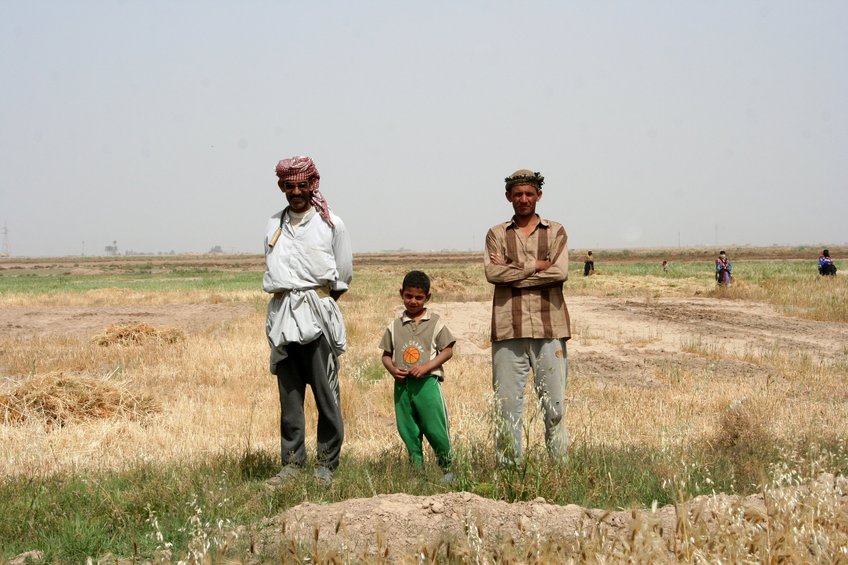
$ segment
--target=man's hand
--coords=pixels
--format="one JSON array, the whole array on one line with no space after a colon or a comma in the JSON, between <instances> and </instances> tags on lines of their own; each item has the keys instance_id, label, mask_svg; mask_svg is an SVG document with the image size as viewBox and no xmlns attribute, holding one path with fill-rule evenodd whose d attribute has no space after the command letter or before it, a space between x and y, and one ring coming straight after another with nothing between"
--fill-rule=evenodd
<instances>
[{"instance_id":1,"label":"man's hand","mask_svg":"<svg viewBox=\"0 0 848 565\"><path fill-rule=\"evenodd\" d=\"M540 272L549 269L553 263L550 260L546 259L544 260L535 260L535 272ZM489 256L490 261L492 264L502 266L507 264L506 260L502 256L497 253L490 253Z\"/></svg>"}]
</instances>

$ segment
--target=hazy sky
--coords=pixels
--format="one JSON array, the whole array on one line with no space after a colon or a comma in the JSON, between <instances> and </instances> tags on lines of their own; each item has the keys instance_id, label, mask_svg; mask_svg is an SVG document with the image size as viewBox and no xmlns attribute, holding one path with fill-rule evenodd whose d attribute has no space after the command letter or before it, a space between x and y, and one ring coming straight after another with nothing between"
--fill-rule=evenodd
<instances>
[{"instance_id":1,"label":"hazy sky","mask_svg":"<svg viewBox=\"0 0 848 565\"><path fill-rule=\"evenodd\" d=\"M261 252L265 220L284 205L273 170L279 159L298 154L312 155L322 175L321 187L332 209L346 221L356 252L403 248L425 250L481 248L487 227L512 216L503 194L503 178L520 167L540 171L547 177L539 212L566 225L571 248L755 244L845 243L848 212L848 1L800 1L363 2L0 0L0 229L6 226L12 255L100 254L115 239L120 250L203 252L218 244L226 251Z\"/></svg>"}]
</instances>

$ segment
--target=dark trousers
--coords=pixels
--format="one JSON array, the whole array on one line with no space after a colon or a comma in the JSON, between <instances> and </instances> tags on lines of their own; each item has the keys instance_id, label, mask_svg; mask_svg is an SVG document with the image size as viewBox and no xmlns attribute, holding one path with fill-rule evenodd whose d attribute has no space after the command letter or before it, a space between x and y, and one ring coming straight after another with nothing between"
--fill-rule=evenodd
<instances>
[{"instance_id":1,"label":"dark trousers","mask_svg":"<svg viewBox=\"0 0 848 565\"><path fill-rule=\"evenodd\" d=\"M338 361L324 335L307 344L286 344L287 358L277 364L274 371L277 376L281 409L281 455L283 465L292 464L302 466L306 464L304 404L306 384L311 387L318 413L317 432L317 464L333 470L338 466L344 432L340 401Z\"/></svg>"},{"instance_id":2,"label":"dark trousers","mask_svg":"<svg viewBox=\"0 0 848 565\"><path fill-rule=\"evenodd\" d=\"M837 272L837 267L833 264L827 264L819 268L820 274L824 276L834 276Z\"/></svg>"}]
</instances>

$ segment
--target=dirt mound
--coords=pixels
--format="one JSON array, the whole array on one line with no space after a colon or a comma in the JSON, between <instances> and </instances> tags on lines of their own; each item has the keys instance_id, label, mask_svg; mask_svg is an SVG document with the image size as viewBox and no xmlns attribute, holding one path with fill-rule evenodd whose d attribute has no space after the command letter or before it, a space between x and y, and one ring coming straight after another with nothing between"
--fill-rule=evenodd
<instances>
[{"instance_id":1,"label":"dirt mound","mask_svg":"<svg viewBox=\"0 0 848 565\"><path fill-rule=\"evenodd\" d=\"M158 329L145 323L135 323L133 324L120 324L108 326L103 333L94 337L93 342L100 346L123 345L140 345L152 341L170 344L185 340L186 335L182 330L175 328Z\"/></svg>"},{"instance_id":2,"label":"dirt mound","mask_svg":"<svg viewBox=\"0 0 848 565\"><path fill-rule=\"evenodd\" d=\"M0 395L0 422L7 424L20 424L33 421L41 421L50 427L62 427L70 422L117 417L138 419L160 410L159 402L149 397L134 394L127 389L126 383L114 382L109 379L110 375L103 378L55 372L26 378L9 393Z\"/></svg>"},{"instance_id":3,"label":"dirt mound","mask_svg":"<svg viewBox=\"0 0 848 565\"><path fill-rule=\"evenodd\" d=\"M484 498L468 492L453 492L439 495L417 496L405 494L386 494L367 499L354 499L327 505L307 503L291 508L280 517L280 528L289 544L300 545L307 542L319 549L313 553L327 560L334 556L369 561L378 556L389 563L410 562L413 555L428 556L427 562L445 559L449 562L487 562L486 556L498 556L505 562L545 563L559 561L567 555L608 552L623 537L642 545L655 547L654 551L643 551L643 557L652 554L661 560L669 558L668 539L672 536L678 521L676 507L668 506L656 510L612 512L573 505L559 506L540 498L531 501L511 503Z\"/></svg>"},{"instance_id":4,"label":"dirt mound","mask_svg":"<svg viewBox=\"0 0 848 565\"><path fill-rule=\"evenodd\" d=\"M573 533L603 518L612 524L620 523L617 517L603 517L608 513L583 509L577 505L560 506L548 503L542 498L529 502L510 503L484 498L468 492L453 492L439 495L417 496L405 494L386 494L367 499L353 499L329 505L306 503L290 509L280 517L280 527L289 539L317 541L326 551L343 551L356 556L383 555L391 562L403 555L410 555L423 550L433 556L443 550L464 553L477 550L489 553L497 547L529 543L532 539L550 538L556 534ZM673 530L673 514L667 517Z\"/></svg>"},{"instance_id":5,"label":"dirt mound","mask_svg":"<svg viewBox=\"0 0 848 565\"><path fill-rule=\"evenodd\" d=\"M510 503L488 499L464 491L427 496L385 494L366 499L353 499L331 504L304 503L284 512L275 526L282 535L280 556L295 556L298 550L309 546L314 562L382 562L386 563L437 562L500 562L545 563L573 561L606 561L665 562L692 561L697 553L708 562L758 561L771 553L808 557L811 562L827 562L842 556L848 524L848 479L824 473L808 483L764 489L762 493L745 497L716 494L696 497L681 505L617 511L589 509L574 505L558 506L539 498L529 502ZM829 538L820 534L834 523L841 534ZM810 514L810 508L816 508L815 518Z\"/></svg>"}]
</instances>

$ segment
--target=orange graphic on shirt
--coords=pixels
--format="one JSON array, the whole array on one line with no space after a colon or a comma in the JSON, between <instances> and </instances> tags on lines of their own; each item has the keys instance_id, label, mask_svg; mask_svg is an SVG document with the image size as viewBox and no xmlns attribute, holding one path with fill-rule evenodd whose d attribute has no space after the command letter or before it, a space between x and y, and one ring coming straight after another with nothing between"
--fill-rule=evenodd
<instances>
[{"instance_id":1,"label":"orange graphic on shirt","mask_svg":"<svg viewBox=\"0 0 848 565\"><path fill-rule=\"evenodd\" d=\"M414 347L410 346L405 349L402 357L405 364L410 365L415 365L419 361L420 357L420 353L418 349Z\"/></svg>"}]
</instances>

